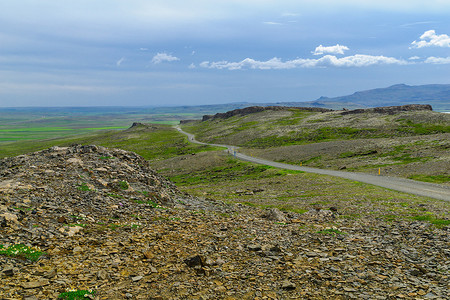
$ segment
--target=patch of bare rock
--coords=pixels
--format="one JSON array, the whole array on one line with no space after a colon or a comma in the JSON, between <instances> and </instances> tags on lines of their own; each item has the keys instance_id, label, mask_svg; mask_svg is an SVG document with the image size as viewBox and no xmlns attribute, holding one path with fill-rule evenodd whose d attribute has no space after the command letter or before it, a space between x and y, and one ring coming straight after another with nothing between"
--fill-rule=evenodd
<instances>
[{"instance_id":1,"label":"patch of bare rock","mask_svg":"<svg viewBox=\"0 0 450 300\"><path fill-rule=\"evenodd\" d=\"M227 204L208 199L199 199L180 192L174 185L154 172L143 158L131 152L94 146L76 146L69 147L54 147L47 150L0 161L0 244L6 246L20 243L40 249L46 253L36 262L0 255L0 299L56 299L59 294L70 289L89 289L97 291L95 299L448 299L450 287L450 231L448 227L437 228L428 223L403 221L388 223L376 220L358 221L339 218L337 209L314 210L304 214L282 212L275 209L266 211L237 204Z\"/></svg>"}]
</instances>

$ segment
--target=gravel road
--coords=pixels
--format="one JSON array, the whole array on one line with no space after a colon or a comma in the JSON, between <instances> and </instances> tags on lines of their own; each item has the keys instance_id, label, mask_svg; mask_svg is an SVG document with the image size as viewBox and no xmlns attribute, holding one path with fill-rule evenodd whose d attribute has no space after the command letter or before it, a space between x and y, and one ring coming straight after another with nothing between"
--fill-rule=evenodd
<instances>
[{"instance_id":1,"label":"gravel road","mask_svg":"<svg viewBox=\"0 0 450 300\"><path fill-rule=\"evenodd\" d=\"M396 177L384 176L377 176L363 173L359 173L339 171L305 167L276 162L250 156L240 153L236 150L238 147L227 145L202 143L196 140L193 134L188 133L184 131L178 126L174 127L180 132L188 136L189 141L199 144L223 147L227 148L227 152L237 158L254 163L262 164L284 169L304 171L306 172L334 176L371 184L382 187L394 190L417 195L424 196L447 201L450 201L450 188L442 185L405 179Z\"/></svg>"}]
</instances>

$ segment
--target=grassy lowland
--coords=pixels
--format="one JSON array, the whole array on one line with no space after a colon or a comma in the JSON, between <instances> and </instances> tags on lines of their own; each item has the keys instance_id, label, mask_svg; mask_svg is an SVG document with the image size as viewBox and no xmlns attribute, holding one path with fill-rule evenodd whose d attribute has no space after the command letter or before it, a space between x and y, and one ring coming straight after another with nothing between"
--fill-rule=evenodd
<instances>
[{"instance_id":1,"label":"grassy lowland","mask_svg":"<svg viewBox=\"0 0 450 300\"><path fill-rule=\"evenodd\" d=\"M87 134L59 138L34 141L26 141L3 144L0 150L0 157L13 156L44 149L53 146L66 146L74 144L93 144L113 148L119 148L135 152L149 160L158 160L180 155L193 154L204 151L218 149L213 147L192 144L188 142L186 137L178 132L170 125L158 124L139 124L124 130L120 130L98 131Z\"/></svg>"}]
</instances>

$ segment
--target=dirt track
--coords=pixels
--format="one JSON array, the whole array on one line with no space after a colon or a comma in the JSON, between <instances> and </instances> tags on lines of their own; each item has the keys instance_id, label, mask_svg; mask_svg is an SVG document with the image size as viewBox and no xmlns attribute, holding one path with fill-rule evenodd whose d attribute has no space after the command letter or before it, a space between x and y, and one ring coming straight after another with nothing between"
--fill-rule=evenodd
<instances>
[{"instance_id":1,"label":"dirt track","mask_svg":"<svg viewBox=\"0 0 450 300\"><path fill-rule=\"evenodd\" d=\"M228 145L213 144L209 144L210 145L226 147L228 152L229 153L240 159L255 163L269 165L275 167L286 169L303 171L313 173L335 176L371 184L399 191L433 198L448 201L450 201L450 188L446 186L417 181L394 177L384 176L378 176L361 173L347 172L304 167L293 165L275 162L259 158L252 157L238 152L236 151L237 147ZM174 127L180 132L188 136L189 141L200 144L208 144L201 142L197 141L193 135L183 131L178 127Z\"/></svg>"}]
</instances>

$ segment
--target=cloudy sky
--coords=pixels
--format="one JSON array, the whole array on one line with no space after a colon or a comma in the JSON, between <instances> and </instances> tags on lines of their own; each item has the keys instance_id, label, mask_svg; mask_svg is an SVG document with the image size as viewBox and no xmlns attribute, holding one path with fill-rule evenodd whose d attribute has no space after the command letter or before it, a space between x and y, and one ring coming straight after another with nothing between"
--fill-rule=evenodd
<instances>
[{"instance_id":1,"label":"cloudy sky","mask_svg":"<svg viewBox=\"0 0 450 300\"><path fill-rule=\"evenodd\" d=\"M166 0L0 0L0 106L116 106L191 105L236 102L270 102L315 100L321 96L329 97L350 94L356 91L403 83L413 85L450 82L450 1L444 0Z\"/></svg>"}]
</instances>

